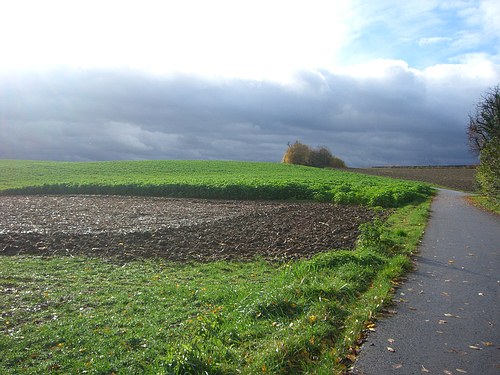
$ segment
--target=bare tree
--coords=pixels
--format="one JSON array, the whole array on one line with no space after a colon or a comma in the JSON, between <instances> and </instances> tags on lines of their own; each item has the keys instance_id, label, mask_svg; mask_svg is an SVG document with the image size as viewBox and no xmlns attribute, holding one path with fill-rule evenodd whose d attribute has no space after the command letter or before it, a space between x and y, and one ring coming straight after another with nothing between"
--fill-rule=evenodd
<instances>
[{"instance_id":1,"label":"bare tree","mask_svg":"<svg viewBox=\"0 0 500 375\"><path fill-rule=\"evenodd\" d=\"M469 122L467 131L469 146L474 153L479 154L489 141L493 139L500 140L500 85L497 85L486 93L481 99L476 106L476 111L474 115L469 117Z\"/></svg>"},{"instance_id":2,"label":"bare tree","mask_svg":"<svg viewBox=\"0 0 500 375\"><path fill-rule=\"evenodd\" d=\"M474 116L470 116L468 131L468 140L472 151L479 155L480 163L478 167L476 177L483 192L490 200L496 204L500 204L500 85L489 90L486 94L476 106L476 112Z\"/></svg>"}]
</instances>

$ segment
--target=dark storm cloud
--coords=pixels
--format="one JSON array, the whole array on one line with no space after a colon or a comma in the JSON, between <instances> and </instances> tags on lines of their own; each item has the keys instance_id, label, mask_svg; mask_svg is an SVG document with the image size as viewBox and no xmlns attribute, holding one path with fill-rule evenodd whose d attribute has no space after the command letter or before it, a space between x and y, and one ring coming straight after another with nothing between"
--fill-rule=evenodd
<instances>
[{"instance_id":1,"label":"dark storm cloud","mask_svg":"<svg viewBox=\"0 0 500 375\"><path fill-rule=\"evenodd\" d=\"M0 158L64 160L167 159L218 159L279 161L288 143L298 139L313 146L325 145L352 166L419 164L467 164L475 161L467 150L465 139L467 116L484 88L484 84L467 82L469 91L453 90L450 82L430 83L425 77L401 68L395 68L382 78L359 78L327 72L301 72L293 84L231 79L212 80L180 75L161 77L127 70L54 70L42 73L0 73Z\"/></svg>"}]
</instances>

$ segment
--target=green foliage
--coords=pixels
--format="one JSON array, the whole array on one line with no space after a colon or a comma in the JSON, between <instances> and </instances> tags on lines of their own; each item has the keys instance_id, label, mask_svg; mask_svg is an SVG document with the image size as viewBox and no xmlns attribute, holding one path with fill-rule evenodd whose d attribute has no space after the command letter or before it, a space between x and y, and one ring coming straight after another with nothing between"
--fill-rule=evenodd
<instances>
[{"instance_id":1,"label":"green foliage","mask_svg":"<svg viewBox=\"0 0 500 375\"><path fill-rule=\"evenodd\" d=\"M372 206L397 207L429 196L433 190L426 184L365 175L344 171L313 168L289 164L223 161L142 161L90 162L86 163L0 160L0 195L17 194L106 194L223 199L312 200L342 204L360 204Z\"/></svg>"},{"instance_id":2,"label":"green foliage","mask_svg":"<svg viewBox=\"0 0 500 375\"><path fill-rule=\"evenodd\" d=\"M481 162L477 170L477 179L484 194L490 199L492 203L497 205L500 204L500 139L495 138L488 142L483 148L480 153L480 160Z\"/></svg>"},{"instance_id":3,"label":"green foliage","mask_svg":"<svg viewBox=\"0 0 500 375\"><path fill-rule=\"evenodd\" d=\"M287 150L283 158L283 163L301 165L322 168L346 168L345 162L337 157L333 156L328 148L323 146L313 149L306 145L297 141L293 144L289 145Z\"/></svg>"}]
</instances>

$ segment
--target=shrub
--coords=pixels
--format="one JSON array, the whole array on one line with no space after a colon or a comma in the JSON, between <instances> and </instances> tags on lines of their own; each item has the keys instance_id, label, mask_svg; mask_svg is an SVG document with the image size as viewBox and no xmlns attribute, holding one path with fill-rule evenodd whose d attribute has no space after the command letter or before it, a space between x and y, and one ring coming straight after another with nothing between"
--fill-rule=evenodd
<instances>
[{"instance_id":1,"label":"shrub","mask_svg":"<svg viewBox=\"0 0 500 375\"><path fill-rule=\"evenodd\" d=\"M321 168L346 168L344 161L337 157L333 156L329 149L325 146L321 146L316 149L312 149L308 146L297 141L293 144L289 144L288 148L283 157L282 163L302 165Z\"/></svg>"},{"instance_id":2,"label":"shrub","mask_svg":"<svg viewBox=\"0 0 500 375\"><path fill-rule=\"evenodd\" d=\"M487 143L487 145L480 151L480 164L477 171L477 179L484 194L488 196L489 199L495 203L500 203L500 140L495 139Z\"/></svg>"}]
</instances>

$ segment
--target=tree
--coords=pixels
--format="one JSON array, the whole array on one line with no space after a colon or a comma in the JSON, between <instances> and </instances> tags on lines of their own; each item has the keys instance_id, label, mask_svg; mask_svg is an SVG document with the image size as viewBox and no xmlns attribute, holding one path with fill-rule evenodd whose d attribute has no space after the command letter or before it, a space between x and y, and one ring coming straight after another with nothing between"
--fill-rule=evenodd
<instances>
[{"instance_id":1,"label":"tree","mask_svg":"<svg viewBox=\"0 0 500 375\"><path fill-rule=\"evenodd\" d=\"M476 106L476 111L474 116L469 116L469 123L467 131L469 146L474 153L479 154L489 141L496 138L497 142L500 138L500 85L497 86L489 90L481 99Z\"/></svg>"},{"instance_id":2,"label":"tree","mask_svg":"<svg viewBox=\"0 0 500 375\"><path fill-rule=\"evenodd\" d=\"M283 163L292 164L307 165L308 160L311 149L307 145L303 144L297 141L293 144L288 144L288 148L283 158Z\"/></svg>"},{"instance_id":3,"label":"tree","mask_svg":"<svg viewBox=\"0 0 500 375\"><path fill-rule=\"evenodd\" d=\"M467 132L469 144L472 151L479 155L480 160L480 164L477 171L477 179L483 193L495 203L500 203L500 85L489 90L485 96L484 95L476 106L476 112L474 116L469 116L469 123Z\"/></svg>"},{"instance_id":4,"label":"tree","mask_svg":"<svg viewBox=\"0 0 500 375\"><path fill-rule=\"evenodd\" d=\"M288 148L283 157L282 163L303 165L322 168L328 167L331 168L346 168L345 163L340 159L332 155L332 154L328 148L323 146L313 149L306 145L297 141L292 144L288 144Z\"/></svg>"}]
</instances>

